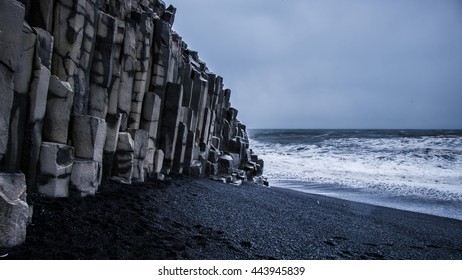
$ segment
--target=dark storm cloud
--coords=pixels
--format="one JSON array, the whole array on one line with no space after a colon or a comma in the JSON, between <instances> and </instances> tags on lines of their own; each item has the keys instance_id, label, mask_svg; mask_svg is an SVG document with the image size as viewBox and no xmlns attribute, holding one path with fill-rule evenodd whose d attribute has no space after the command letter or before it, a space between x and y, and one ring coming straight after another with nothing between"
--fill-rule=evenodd
<instances>
[{"instance_id":1,"label":"dark storm cloud","mask_svg":"<svg viewBox=\"0 0 462 280\"><path fill-rule=\"evenodd\" d=\"M176 20L174 27L192 49L197 50L210 69L224 77L226 87L232 88L232 103L239 111L239 118L251 128L283 128L287 127L314 128L462 128L462 31L462 3L456 0L357 1L327 0L317 1L295 0L288 1L278 0L195 0L173 0L169 2L178 8Z\"/></svg>"}]
</instances>

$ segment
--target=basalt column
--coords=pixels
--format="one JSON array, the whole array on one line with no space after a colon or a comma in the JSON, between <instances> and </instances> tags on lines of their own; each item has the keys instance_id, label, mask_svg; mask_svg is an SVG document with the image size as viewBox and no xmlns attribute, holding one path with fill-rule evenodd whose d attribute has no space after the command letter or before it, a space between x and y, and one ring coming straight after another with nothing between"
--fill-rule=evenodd
<instances>
[{"instance_id":1,"label":"basalt column","mask_svg":"<svg viewBox=\"0 0 462 280\"><path fill-rule=\"evenodd\" d=\"M32 76L32 72L35 52L36 39L37 37L34 33L32 28L26 23L24 23L22 33L20 36L22 37L22 50L21 55L18 61L18 68L14 77L14 99L10 119L9 139L7 159L7 169L12 172L20 170L24 139L26 127L27 106L29 101L29 93Z\"/></svg>"},{"instance_id":2,"label":"basalt column","mask_svg":"<svg viewBox=\"0 0 462 280\"><path fill-rule=\"evenodd\" d=\"M74 93L73 114L78 115L86 115L88 110L90 70L95 44L97 19L100 0L60 0L55 2L53 31L54 41L54 49L52 70L52 74L58 76L61 80L69 82Z\"/></svg>"},{"instance_id":3,"label":"basalt column","mask_svg":"<svg viewBox=\"0 0 462 280\"><path fill-rule=\"evenodd\" d=\"M140 127L141 114L142 112L144 96L148 88L149 90L148 79L149 69L151 57L151 48L153 32L153 23L152 19L148 14L138 13L132 13L132 18L135 19L136 25L136 56L135 77L132 95L130 116L128 123L130 128L137 129Z\"/></svg>"},{"instance_id":4,"label":"basalt column","mask_svg":"<svg viewBox=\"0 0 462 280\"><path fill-rule=\"evenodd\" d=\"M88 110L88 114L101 118L106 118L109 102L108 89L111 85L112 79L114 48L116 33L116 19L108 14L99 11L99 17L97 27L95 50L92 62L90 76L90 86Z\"/></svg>"},{"instance_id":5,"label":"basalt column","mask_svg":"<svg viewBox=\"0 0 462 280\"><path fill-rule=\"evenodd\" d=\"M43 126L46 110L50 77L50 72L52 52L53 38L50 33L40 28L33 28L37 38L35 46L35 54L33 62L33 67L29 90L27 114L25 133L23 145L21 170L25 173L29 191L36 191L35 186L35 182L42 141L42 134Z\"/></svg>"},{"instance_id":6,"label":"basalt column","mask_svg":"<svg viewBox=\"0 0 462 280\"><path fill-rule=\"evenodd\" d=\"M20 68L19 60L23 51L23 22L25 11L24 7L18 2L13 0L0 1L0 24L1 28L0 37L0 95L1 99L0 106L0 170L6 168L5 163L5 158L7 153L9 132L10 118L15 94L14 91L14 75Z\"/></svg>"},{"instance_id":7,"label":"basalt column","mask_svg":"<svg viewBox=\"0 0 462 280\"><path fill-rule=\"evenodd\" d=\"M183 91L182 85L178 84L168 83L166 91L165 102L162 119L161 135L160 142L160 146L164 153L165 154L163 168L164 172L168 174L171 170L174 157L178 133L178 128L180 121L182 118L182 110L180 110L181 106Z\"/></svg>"},{"instance_id":8,"label":"basalt column","mask_svg":"<svg viewBox=\"0 0 462 280\"><path fill-rule=\"evenodd\" d=\"M238 184L262 175L264 162L250 150L246 126L237 119L238 110L230 105L231 90L224 88L223 78L210 71L197 52L191 49L173 29L176 9L160 0L0 0L0 247L12 247L24 242L29 213L26 195L31 194L59 198L72 196L83 197L96 194L103 180L110 180L126 184L166 179L177 174L211 178L220 181Z\"/></svg>"}]
</instances>

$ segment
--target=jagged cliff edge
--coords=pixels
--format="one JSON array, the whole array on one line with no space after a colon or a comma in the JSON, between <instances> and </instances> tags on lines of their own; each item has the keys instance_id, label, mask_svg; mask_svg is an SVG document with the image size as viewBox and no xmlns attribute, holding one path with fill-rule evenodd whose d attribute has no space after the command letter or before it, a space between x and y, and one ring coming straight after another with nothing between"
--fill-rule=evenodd
<instances>
[{"instance_id":1,"label":"jagged cliff edge","mask_svg":"<svg viewBox=\"0 0 462 280\"><path fill-rule=\"evenodd\" d=\"M94 195L102 181L110 179L127 184L153 179L162 180L168 174L184 174L197 177L206 176L225 182L238 184L247 180L262 181L263 161L250 150L246 127L236 119L238 111L230 105L231 90L224 89L223 78L210 71L195 51L190 50L179 35L172 30L176 9L160 0L0 0L0 237L0 247L13 247L25 241L27 223L31 217L31 206L27 204L26 193L38 193L52 197L61 197Z\"/></svg>"}]
</instances>

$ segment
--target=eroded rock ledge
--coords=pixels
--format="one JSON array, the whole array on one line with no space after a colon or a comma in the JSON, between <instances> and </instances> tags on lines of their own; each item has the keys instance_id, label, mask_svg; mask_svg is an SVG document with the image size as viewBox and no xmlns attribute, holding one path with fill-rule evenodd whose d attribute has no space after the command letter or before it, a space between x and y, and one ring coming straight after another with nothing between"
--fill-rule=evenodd
<instances>
[{"instance_id":1,"label":"eroded rock ledge","mask_svg":"<svg viewBox=\"0 0 462 280\"><path fill-rule=\"evenodd\" d=\"M263 161L250 150L246 127L237 118L238 111L230 103L231 91L224 88L223 78L211 72L195 51L190 50L182 39L172 28L176 9L159 0L1 0L0 6L0 247L10 247L23 243L30 210L26 200L26 193L36 192L51 197L87 196L95 194L102 180L116 180L127 184L151 179L160 180L171 174L183 174L193 176L208 176L214 179L237 184L247 180L262 181Z\"/></svg>"}]
</instances>

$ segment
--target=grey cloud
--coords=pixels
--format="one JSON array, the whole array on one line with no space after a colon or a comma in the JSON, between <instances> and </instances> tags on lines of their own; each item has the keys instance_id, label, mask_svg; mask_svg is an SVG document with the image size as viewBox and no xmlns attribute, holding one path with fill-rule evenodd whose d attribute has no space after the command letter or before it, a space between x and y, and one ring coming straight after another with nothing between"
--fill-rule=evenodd
<instances>
[{"instance_id":1,"label":"grey cloud","mask_svg":"<svg viewBox=\"0 0 462 280\"><path fill-rule=\"evenodd\" d=\"M174 27L192 49L196 49L212 71L223 76L227 87L232 89L232 104L239 109L239 118L251 128L289 127L316 128L462 128L462 70L462 3L456 0L367 1L363 0L343 1L339 0L305 1L223 0L219 1L205 0L191 1L178 0L170 2L179 9Z\"/></svg>"}]
</instances>

